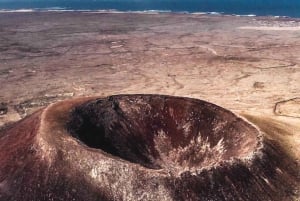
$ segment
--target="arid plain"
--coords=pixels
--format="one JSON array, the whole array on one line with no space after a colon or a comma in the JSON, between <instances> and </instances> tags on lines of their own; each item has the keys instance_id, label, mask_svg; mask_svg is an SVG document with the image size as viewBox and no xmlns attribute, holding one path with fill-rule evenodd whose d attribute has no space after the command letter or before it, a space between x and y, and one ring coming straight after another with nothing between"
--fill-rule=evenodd
<instances>
[{"instance_id":1,"label":"arid plain","mask_svg":"<svg viewBox=\"0 0 300 201\"><path fill-rule=\"evenodd\" d=\"M279 141L288 152L295 157L295 162L300 163L300 23L300 19L267 17L244 17L215 15L122 13L46 12L34 12L30 13L0 13L0 127L4 128L32 113L38 109L56 101L84 96L106 96L116 94L162 94L202 99L216 104L243 116L256 125L271 138Z\"/></svg>"}]
</instances>

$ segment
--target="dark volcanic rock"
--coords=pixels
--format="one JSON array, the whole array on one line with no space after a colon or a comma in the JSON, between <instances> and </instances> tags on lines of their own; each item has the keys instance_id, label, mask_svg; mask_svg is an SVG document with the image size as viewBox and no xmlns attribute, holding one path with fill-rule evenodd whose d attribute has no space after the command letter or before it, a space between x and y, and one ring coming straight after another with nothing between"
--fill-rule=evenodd
<instances>
[{"instance_id":1,"label":"dark volcanic rock","mask_svg":"<svg viewBox=\"0 0 300 201\"><path fill-rule=\"evenodd\" d=\"M0 103L0 115L3 115L7 114L8 110L8 108L7 103Z\"/></svg>"},{"instance_id":2,"label":"dark volcanic rock","mask_svg":"<svg viewBox=\"0 0 300 201\"><path fill-rule=\"evenodd\" d=\"M264 137L258 129L247 121L216 105L195 99L156 95L122 95L103 98L86 98L60 102L49 106L24 119L0 134L0 200L276 200L290 200L295 188L299 183L298 166L290 156L275 142Z\"/></svg>"}]
</instances>

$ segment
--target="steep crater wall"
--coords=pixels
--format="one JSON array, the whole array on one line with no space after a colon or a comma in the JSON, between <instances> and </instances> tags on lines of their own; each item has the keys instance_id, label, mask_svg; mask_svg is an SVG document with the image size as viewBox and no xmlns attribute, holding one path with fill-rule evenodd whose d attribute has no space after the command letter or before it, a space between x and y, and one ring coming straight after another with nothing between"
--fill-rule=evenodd
<instances>
[{"instance_id":1,"label":"steep crater wall","mask_svg":"<svg viewBox=\"0 0 300 201\"><path fill-rule=\"evenodd\" d=\"M164 96L142 95L125 95L99 99L86 103L75 108L68 124L68 128L71 134L89 147L100 149L108 153L134 163L137 163L149 168L158 169L166 168L176 171L193 170L210 167L216 165L221 162L235 158L244 158L252 155L253 151L258 150L260 134L256 128L227 110L212 104L199 100L184 98Z\"/></svg>"}]
</instances>

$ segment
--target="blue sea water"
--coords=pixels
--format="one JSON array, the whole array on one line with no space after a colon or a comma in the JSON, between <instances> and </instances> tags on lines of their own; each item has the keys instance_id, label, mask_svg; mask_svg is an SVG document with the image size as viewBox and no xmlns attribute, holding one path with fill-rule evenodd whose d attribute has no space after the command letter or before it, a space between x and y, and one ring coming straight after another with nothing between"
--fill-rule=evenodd
<instances>
[{"instance_id":1,"label":"blue sea water","mask_svg":"<svg viewBox=\"0 0 300 201\"><path fill-rule=\"evenodd\" d=\"M300 0L0 0L0 10L18 10L22 9L45 10L114 10L127 12L130 11L149 11L172 12L182 12L193 13L197 12L226 14L233 15L246 15L269 16L277 16L300 17Z\"/></svg>"}]
</instances>

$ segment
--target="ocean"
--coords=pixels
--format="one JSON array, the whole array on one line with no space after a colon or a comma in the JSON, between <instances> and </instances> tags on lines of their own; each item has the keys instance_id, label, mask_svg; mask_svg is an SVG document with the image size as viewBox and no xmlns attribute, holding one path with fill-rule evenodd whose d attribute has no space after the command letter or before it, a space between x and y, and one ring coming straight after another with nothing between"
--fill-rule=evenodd
<instances>
[{"instance_id":1,"label":"ocean","mask_svg":"<svg viewBox=\"0 0 300 201\"><path fill-rule=\"evenodd\" d=\"M36 11L34 10L43 11L83 11L111 11L134 12L162 12L207 13L215 14L234 15L278 16L295 17L300 17L300 0L0 0L0 9L2 12L19 11Z\"/></svg>"}]
</instances>

